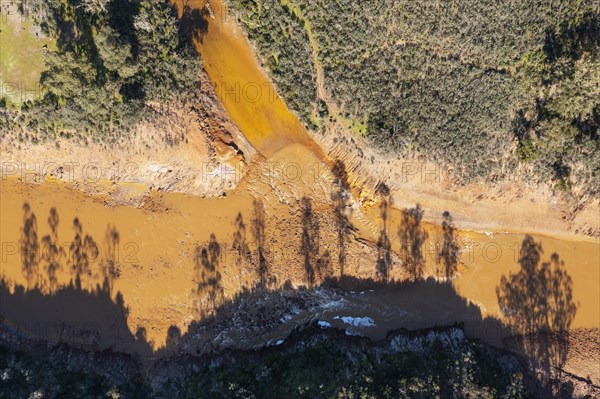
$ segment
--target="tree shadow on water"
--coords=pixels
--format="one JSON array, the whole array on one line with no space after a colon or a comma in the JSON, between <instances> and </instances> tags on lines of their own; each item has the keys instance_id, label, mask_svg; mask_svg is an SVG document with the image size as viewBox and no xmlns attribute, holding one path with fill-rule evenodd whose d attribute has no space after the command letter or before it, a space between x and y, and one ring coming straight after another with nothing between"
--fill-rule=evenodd
<instances>
[{"instance_id":1,"label":"tree shadow on water","mask_svg":"<svg viewBox=\"0 0 600 399\"><path fill-rule=\"evenodd\" d=\"M11 325L24 336L52 343L66 343L73 346L96 350L106 349L123 350L133 353L151 353L151 344L132 335L127 324L128 311L120 292L113 293L113 284L118 275L112 274L104 275L100 269L106 263L115 267L118 258L114 252L112 256L106 254L100 264L100 251L93 238L83 232L83 225L77 217L73 222L75 235L70 244L59 242L58 228L60 221L58 209L51 207L47 221L50 232L39 241L37 219L30 205L23 203L23 221L19 242L21 250L21 268L26 281L25 285L9 281L4 275L0 280L0 318L3 324ZM115 226L109 226L107 237L113 245L118 245L119 233ZM69 265L72 277L68 283L60 283L58 273ZM82 287L81 280L85 275L86 287ZM63 248L64 244L68 246L68 256Z\"/></svg>"},{"instance_id":2,"label":"tree shadow on water","mask_svg":"<svg viewBox=\"0 0 600 399\"><path fill-rule=\"evenodd\" d=\"M276 282L270 272L270 267L268 261L269 255L268 253L269 249L267 244L266 231L266 214L264 204L261 200L254 199L253 204L253 217L251 223L251 230L254 241L257 248L258 258L257 262L253 262L256 268L256 273L258 277L258 283L259 287L265 287Z\"/></svg>"},{"instance_id":3,"label":"tree shadow on water","mask_svg":"<svg viewBox=\"0 0 600 399\"><path fill-rule=\"evenodd\" d=\"M459 295L450 283L431 280L414 282L386 282L345 276L326 278L324 282L313 287L303 286L294 287L290 281L275 289L245 289L222 302L214 312L191 323L184 335L174 327L167 341L172 343L165 349L176 349L175 341L179 343L178 351L198 354L226 349L255 348L274 343L296 331L306 328L315 323L315 316L331 325L335 329L347 329L356 333L356 326L344 324L338 315L367 315L376 322L377 327L366 327L359 334L372 334L374 330L380 329L376 339L384 338L389 330L401 329L416 331L437 326L450 326L462 324L468 337L482 338L494 344L502 344L502 339L508 332L498 319L483 316L479 307ZM331 303L344 303L343 307L331 307Z\"/></svg>"},{"instance_id":4,"label":"tree shadow on water","mask_svg":"<svg viewBox=\"0 0 600 399\"><path fill-rule=\"evenodd\" d=\"M207 33L208 29L208 22L207 18L211 15L205 6L201 9L190 7L190 0L185 0L180 13L175 14L180 15L179 30L180 43L184 44L187 48L194 48L194 42L202 42L203 35ZM177 12L177 6L173 5L174 8Z\"/></svg>"},{"instance_id":5,"label":"tree shadow on water","mask_svg":"<svg viewBox=\"0 0 600 399\"><path fill-rule=\"evenodd\" d=\"M102 264L102 275L107 279L110 289L112 290L115 280L120 276L119 255L120 234L115 226L109 224L105 233L104 246L104 256Z\"/></svg>"},{"instance_id":6,"label":"tree shadow on water","mask_svg":"<svg viewBox=\"0 0 600 399\"><path fill-rule=\"evenodd\" d=\"M246 225L242 214L238 211L234 224L235 231L233 237L232 248L235 252L235 260L239 276L239 287L241 290L244 285L242 278L244 271L252 264L251 253L248 243L247 238Z\"/></svg>"},{"instance_id":7,"label":"tree shadow on water","mask_svg":"<svg viewBox=\"0 0 600 399\"><path fill-rule=\"evenodd\" d=\"M210 311L214 311L223 300L224 296L224 291L222 283L222 277L219 269L221 253L221 247L216 238L215 234L211 234L209 244L203 247L197 246L195 253L195 267L198 283L196 292L201 295L206 295L210 305Z\"/></svg>"},{"instance_id":8,"label":"tree shadow on water","mask_svg":"<svg viewBox=\"0 0 600 399\"><path fill-rule=\"evenodd\" d=\"M59 240L58 233L59 218L58 213L55 207L51 207L48 222L51 232L41 239L42 249L41 258L47 262L45 268L48 278L48 289L52 292L58 288L58 283L57 272L63 269L59 260L66 254Z\"/></svg>"},{"instance_id":9,"label":"tree shadow on water","mask_svg":"<svg viewBox=\"0 0 600 399\"><path fill-rule=\"evenodd\" d=\"M563 367L568 357L569 347L568 330L574 318L578 307L573 298L573 283L558 255L554 252L548 261L542 262L541 256L543 252L542 245L534 240L531 236L526 236L521 244L519 260L520 271L503 276L497 290L497 296L500 309L516 337L516 344L528 359L531 370L538 375L541 384L550 396L561 390L560 381Z\"/></svg>"},{"instance_id":10,"label":"tree shadow on water","mask_svg":"<svg viewBox=\"0 0 600 399\"><path fill-rule=\"evenodd\" d=\"M69 247L69 261L71 272L75 280L75 285L80 285L84 279L87 283L88 287L92 284L93 274L91 263L98 261L100 251L98 246L91 235L83 233L83 226L78 217L73 219L73 229L75 233L75 236Z\"/></svg>"},{"instance_id":11,"label":"tree shadow on water","mask_svg":"<svg viewBox=\"0 0 600 399\"><path fill-rule=\"evenodd\" d=\"M301 223L302 229L301 233L300 254L304 259L303 264L306 277L306 281L309 286L313 286L318 281L332 274L331 265L331 257L329 251L321 253L320 242L320 226L317 214L313 211L311 199L304 197L301 200Z\"/></svg>"},{"instance_id":12,"label":"tree shadow on water","mask_svg":"<svg viewBox=\"0 0 600 399\"><path fill-rule=\"evenodd\" d=\"M38 267L39 259L39 244L37 228L37 219L35 214L31 209L30 205L27 202L22 205L23 213L23 225L19 242L21 252L22 270L27 282L27 287L32 288L39 284L39 271Z\"/></svg>"},{"instance_id":13,"label":"tree shadow on water","mask_svg":"<svg viewBox=\"0 0 600 399\"><path fill-rule=\"evenodd\" d=\"M50 210L47 221L50 232L39 240L37 219L29 204L25 202L22 207L23 211L23 222L19 242L22 272L27 282L27 289L38 289L50 292L56 291L60 286L58 272L64 269L63 261L66 257L66 264L69 268L73 284L80 287L84 279L88 288L108 277L111 289L114 281L118 276L115 257L119 240L118 230L113 226L109 226L106 238L106 252L102 254L98 245L90 234L84 233L83 226L79 218L75 217L73 223L74 237L68 244L68 255L64 247L68 243L61 243L58 234L58 227L60 220L58 211L54 206Z\"/></svg>"},{"instance_id":14,"label":"tree shadow on water","mask_svg":"<svg viewBox=\"0 0 600 399\"><path fill-rule=\"evenodd\" d=\"M443 235L442 240L442 244L438 255L444 266L444 272L446 279L452 279L458 269L458 263L460 256L460 247L457 240L456 231L451 214L447 210L443 214L442 231Z\"/></svg>"},{"instance_id":15,"label":"tree shadow on water","mask_svg":"<svg viewBox=\"0 0 600 399\"><path fill-rule=\"evenodd\" d=\"M389 279L389 273L393 266L391 247L391 242L388 233L388 227L387 225L389 205L387 197L380 205L380 213L382 221L382 228L377 243L377 250L376 273L380 280L387 282Z\"/></svg>"},{"instance_id":16,"label":"tree shadow on water","mask_svg":"<svg viewBox=\"0 0 600 399\"><path fill-rule=\"evenodd\" d=\"M337 188L332 194L331 198L333 202L334 210L334 220L337 232L338 250L338 265L340 272L340 276L344 276L344 268L346 260L347 244L352 227L350 220L349 214L352 210L350 206L351 195L349 191L348 176L345 165L342 160L336 160L332 169L335 179L335 184Z\"/></svg>"},{"instance_id":17,"label":"tree shadow on water","mask_svg":"<svg viewBox=\"0 0 600 399\"><path fill-rule=\"evenodd\" d=\"M166 349L171 351L184 346L201 350L215 343L262 345L276 334L284 334L332 311L330 323L334 323L341 310L382 320L382 328L399 325L395 322L409 323L417 328L426 328L457 323L481 324L484 329L493 329L501 339L509 335L504 325L496 319L483 317L478 307L459 295L452 283L418 279L399 283L378 277L380 281L343 276L339 278L331 278L331 260L328 252L321 253L319 220L310 200L304 197L301 201L301 254L304 260L307 287L294 287L291 282L278 286L266 286L268 272L251 288L242 287L242 291L232 297L225 297L220 271L221 254L225 251L213 233L206 245L197 247L194 255L198 283L197 292L207 299L211 311L205 314L201 312L184 335L175 325L168 330ZM39 244L36 218L29 204L23 204L23 226L20 230L20 238L23 273L27 280L27 287L0 280L0 316L15 323L25 324L30 334L40 325L53 333L37 333L44 340L50 335L56 341L73 343L94 350L108 348L151 355L157 354L142 327L132 334L127 325L128 312L121 294L112 295L113 284L105 274L100 282L89 280L87 290L82 288L78 278L63 286L52 280L50 269L59 270L61 263L46 269L51 290L44 290L43 277L38 264ZM567 397L568 386L557 384L569 352L568 332L578 308L573 299L573 282L558 254L552 254L546 262L542 260L543 246L527 235L521 245L518 272L503 276L497 289L498 303L512 335L516 335L519 350L526 355L531 369L538 373L548 397L558 394ZM409 255L418 259L422 242L426 236L421 227L422 212L419 206L403 213L405 225L401 238L407 237ZM92 266L89 260L95 254L86 252L86 247L94 247L95 241L85 233L81 222L76 218L73 223L76 243L70 255L70 261L81 274ZM257 200L252 227L259 248L266 244L264 207ZM235 248L243 256L248 253L245 235L246 226L240 214L236 220ZM52 207L48 220L50 234L41 240L45 243L58 243L58 211ZM108 246L117 246L121 239L116 227L108 225L105 241ZM454 231L451 218L445 215L445 240L451 245L454 241ZM387 200L382 207L383 235L387 236ZM377 247L384 252L379 258L385 260L389 245L383 243ZM104 264L116 263L116 258L108 256ZM344 303L344 307L331 309L331 303Z\"/></svg>"},{"instance_id":18,"label":"tree shadow on water","mask_svg":"<svg viewBox=\"0 0 600 399\"><path fill-rule=\"evenodd\" d=\"M402 218L398 233L401 244L401 252L403 259L405 268L414 281L423 277L425 265L425 260L423 255L422 246L427 239L428 235L421 225L424 212L418 203L415 208L405 209L402 212Z\"/></svg>"},{"instance_id":19,"label":"tree shadow on water","mask_svg":"<svg viewBox=\"0 0 600 399\"><path fill-rule=\"evenodd\" d=\"M29 289L19 284L11 284L3 278L0 282L0 319L2 323L23 337L47 342L51 344L66 344L73 347L96 351L108 349L147 356L152 353L152 344L130 332L127 322L129 312L120 293L113 298L106 280L90 290L84 290L72 283L60 287L50 294L37 288Z\"/></svg>"}]
</instances>

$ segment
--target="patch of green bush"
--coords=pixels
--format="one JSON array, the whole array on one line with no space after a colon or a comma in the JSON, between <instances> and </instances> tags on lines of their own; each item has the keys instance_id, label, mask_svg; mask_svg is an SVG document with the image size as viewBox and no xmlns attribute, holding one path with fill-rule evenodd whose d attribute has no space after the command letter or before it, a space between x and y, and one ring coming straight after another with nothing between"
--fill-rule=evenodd
<instances>
[{"instance_id":1,"label":"patch of green bush","mask_svg":"<svg viewBox=\"0 0 600 399\"><path fill-rule=\"evenodd\" d=\"M523 385L520 367L513 359L512 365L495 357L484 346L467 340L455 331L414 338L399 337L405 342L406 347L391 349L383 347L373 347L365 342L359 343L349 343L344 340L321 336L285 349L270 349L264 356L244 354L220 361L217 366L205 368L179 381L177 397L184 398L397 398L433 398L442 397L465 398L523 398L529 396Z\"/></svg>"},{"instance_id":2,"label":"patch of green bush","mask_svg":"<svg viewBox=\"0 0 600 399\"><path fill-rule=\"evenodd\" d=\"M519 162L533 162L533 181L557 182L564 178L574 181L583 189L580 193L600 194L598 121L600 69L598 62L600 6L599 1L555 0L544 2L537 0L498 2L490 0L458 0L421 3L407 0L381 0L370 2L315 0L296 0L292 11L288 0L229 0L284 97L308 128L314 128L310 115L327 115L314 89L306 83L314 80L315 68L310 40L316 43L318 64L323 68L327 101L344 110L338 119L366 121L368 135L375 145L398 153L415 152L431 160L452 165L464 182L482 178L493 181L513 177L509 175ZM564 165L570 176L557 177L555 165ZM285 68L277 67L276 59L285 60Z\"/></svg>"},{"instance_id":3,"label":"patch of green bush","mask_svg":"<svg viewBox=\"0 0 600 399\"><path fill-rule=\"evenodd\" d=\"M20 350L1 343L0 348L0 377L1 383L0 398L5 399L40 398L134 398L149 397L149 392L140 381L129 380L124 376L115 378L115 374L101 372L94 365L94 360L89 356L68 356L67 352L59 356L51 356L37 352Z\"/></svg>"},{"instance_id":4,"label":"patch of green bush","mask_svg":"<svg viewBox=\"0 0 600 399\"><path fill-rule=\"evenodd\" d=\"M3 108L0 112L13 115L6 127L24 127L55 135L66 130L88 132L97 139L108 132L128 129L144 116L144 104L152 101L163 102L193 98L198 91L199 77L202 66L199 56L194 50L190 39L180 32L176 11L168 2L153 0L33 0L28 2L28 11L38 16L38 22L49 36L56 38L59 50L46 55L46 69L40 78L44 94L41 99L28 102L18 110Z\"/></svg>"}]
</instances>

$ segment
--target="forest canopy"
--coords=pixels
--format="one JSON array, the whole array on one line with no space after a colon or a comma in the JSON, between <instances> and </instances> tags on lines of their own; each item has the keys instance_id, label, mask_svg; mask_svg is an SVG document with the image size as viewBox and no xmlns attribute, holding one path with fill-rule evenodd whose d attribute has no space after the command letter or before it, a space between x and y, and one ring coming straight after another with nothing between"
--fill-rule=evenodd
<instances>
[{"instance_id":1,"label":"forest canopy","mask_svg":"<svg viewBox=\"0 0 600 399\"><path fill-rule=\"evenodd\" d=\"M31 0L22 4L20 12L34 19L46 35L56 39L56 51L48 50L44 54L45 68L40 79L42 95L23 104L10 104L5 98L2 102L0 126L34 129L47 134L56 134L68 129L86 132L97 139L107 132L128 129L143 117L145 104L152 101L161 102L191 98L198 92L199 76L202 64L192 45L190 37L180 29L175 8L168 2L156 0Z\"/></svg>"},{"instance_id":2,"label":"forest canopy","mask_svg":"<svg viewBox=\"0 0 600 399\"><path fill-rule=\"evenodd\" d=\"M367 126L357 131L366 135L378 146L399 155L411 152L453 166L464 182L482 178L495 181L512 177L506 174L522 165L529 179L551 183L556 190L570 191L579 183L579 193L600 195L600 141L598 137L600 114L599 1L556 0L541 2L537 0L499 2L490 0L438 0L423 2L408 0L381 0L369 2L317 0L228 0L235 15L259 49L260 55L285 99L307 127L315 130L328 121ZM322 68L324 92L318 93L316 68Z\"/></svg>"}]
</instances>

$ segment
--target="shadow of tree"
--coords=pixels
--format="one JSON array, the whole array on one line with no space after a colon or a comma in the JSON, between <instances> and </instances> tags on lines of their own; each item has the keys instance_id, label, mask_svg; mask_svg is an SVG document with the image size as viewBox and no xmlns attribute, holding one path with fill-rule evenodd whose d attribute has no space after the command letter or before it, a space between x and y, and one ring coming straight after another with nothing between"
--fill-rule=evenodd
<instances>
[{"instance_id":1,"label":"shadow of tree","mask_svg":"<svg viewBox=\"0 0 600 399\"><path fill-rule=\"evenodd\" d=\"M131 47L134 58L137 58L139 54L139 44L135 32L134 21L135 23L135 16L139 14L139 2L135 2L128 0L112 0L107 3L108 20L109 26L120 34L124 41L128 43Z\"/></svg>"},{"instance_id":2,"label":"shadow of tree","mask_svg":"<svg viewBox=\"0 0 600 399\"><path fill-rule=\"evenodd\" d=\"M100 253L98 246L92 237L88 234L83 234L83 226L78 217L73 219L73 227L75 234L75 236L69 248L69 259L70 269L75 281L75 285L81 285L84 278L86 280L88 289L93 279L93 273L90 262L94 262L97 261Z\"/></svg>"},{"instance_id":3,"label":"shadow of tree","mask_svg":"<svg viewBox=\"0 0 600 399\"><path fill-rule=\"evenodd\" d=\"M600 39L600 19L597 14L586 13L574 23L564 21L559 25L546 28L544 44L542 49L546 56L552 63L563 57L567 57L576 60L580 58L584 52L592 52Z\"/></svg>"},{"instance_id":4,"label":"shadow of tree","mask_svg":"<svg viewBox=\"0 0 600 399\"><path fill-rule=\"evenodd\" d=\"M401 252L403 259L405 268L414 281L423 277L425 262L422 250L422 245L429 235L424 230L421 225L424 212L419 204L415 208L405 209L402 212L402 218L398 233L401 244Z\"/></svg>"},{"instance_id":5,"label":"shadow of tree","mask_svg":"<svg viewBox=\"0 0 600 399\"><path fill-rule=\"evenodd\" d=\"M197 293L206 296L211 311L204 314L205 306L200 309L199 321L193 321L185 335L174 325L169 330L165 350L174 351L183 345L194 347L201 351L212 344L218 334L221 342L235 342L240 338L251 344L258 344L275 331L288 331L312 319L315 314L324 315L330 304L339 301L352 305L356 313L375 314L380 310L388 321L390 310L412 322L424 314L443 325L460 322L481 323L497 331L498 336L517 335L520 350L527 356L531 368L541 375L541 380L550 395L568 388L556 384L569 353L568 331L577 311L573 298L573 284L558 254L552 254L548 261L542 262L542 246L528 235L523 241L519 256L520 271L502 277L496 294L508 328L494 318L484 318L479 308L460 296L450 282L420 281L423 265L421 246L427 235L421 227L423 212L419 206L402 212L403 220L399 233L413 282L390 282L388 273L391 263L389 239L387 235L388 200L382 202L383 237L378 242L379 257L384 263L382 269L378 260L378 281L344 276L332 278L330 252L321 253L319 221L309 198L301 199L301 218L302 232L300 252L304 258L307 287L293 288L289 281L279 287L269 283L266 257L258 256L258 280L253 288L242 287L241 291L231 299L225 298L220 271L220 261L223 250L214 233L206 246L196 248L194 261L198 280ZM20 238L23 273L27 280L27 287L17 285L13 291L5 279L0 282L0 314L4 319L35 323L45 323L55 329L60 341L69 336L78 345L87 345L94 350L98 348L126 348L131 344L137 351L151 356L153 343L148 341L144 327L132 334L127 327L127 312L121 292L112 301L113 279L118 277L117 256L108 254L103 261L103 280L93 286L89 260L98 256L98 248L92 237L84 233L82 223L76 217L73 223L75 238L70 248L69 262L76 279L65 286L59 286L54 272L62 267L54 256L49 257L47 269L49 289L45 291L38 263L39 248L36 216L26 202L23 206L23 225ZM443 221L444 244L439 255L448 257L446 271L454 270L458 255L452 219L446 212ZM261 201L255 201L252 229L260 253L265 243L265 211ZM234 247L239 255L251 261L246 240L246 225L239 213L235 222ZM41 240L51 248L48 253L57 254L59 216L56 208L52 208L48 220L50 233ZM104 244L109 248L118 246L121 238L115 226L108 225ZM88 290L81 288L81 275L88 275ZM374 290L372 294L354 295L356 289ZM67 323L77 323L79 327L70 327ZM107 336L105 331L118 331ZM412 324L418 328L428 327Z\"/></svg>"},{"instance_id":6,"label":"shadow of tree","mask_svg":"<svg viewBox=\"0 0 600 399\"><path fill-rule=\"evenodd\" d=\"M171 354L175 352L179 347L181 342L182 334L180 328L173 325L168 328L166 342L164 348L161 348L160 352Z\"/></svg>"},{"instance_id":7,"label":"shadow of tree","mask_svg":"<svg viewBox=\"0 0 600 399\"><path fill-rule=\"evenodd\" d=\"M300 252L304 259L304 268L306 276L306 281L309 286L314 285L316 279L315 276L315 266L316 250L318 250L318 240L319 228L318 221L313 216L311 201L309 198L303 197L301 201L302 215L302 219L301 223L302 229Z\"/></svg>"},{"instance_id":8,"label":"shadow of tree","mask_svg":"<svg viewBox=\"0 0 600 399\"><path fill-rule=\"evenodd\" d=\"M198 284L196 292L201 295L206 295L210 306L209 311L214 311L223 300L224 296L224 291L222 283L222 277L219 271L219 266L221 254L221 247L216 238L215 234L211 234L210 241L206 247L199 246L196 248L195 265L196 275L197 273Z\"/></svg>"},{"instance_id":9,"label":"shadow of tree","mask_svg":"<svg viewBox=\"0 0 600 399\"><path fill-rule=\"evenodd\" d=\"M258 256L258 262L254 263L257 268L256 272L258 276L258 283L259 287L266 287L270 284L274 284L274 277L271 276L268 261L268 248L266 240L266 216L264 204L261 200L254 199L253 204L252 235L257 248Z\"/></svg>"},{"instance_id":10,"label":"shadow of tree","mask_svg":"<svg viewBox=\"0 0 600 399\"><path fill-rule=\"evenodd\" d=\"M117 260L118 256L119 233L115 226L108 226L105 239L105 251L102 255L100 249L92 236L83 232L83 226L78 217L73 219L74 239L69 243L68 256L59 239L58 230L60 219L57 207L51 207L47 221L50 233L42 237L41 243L38 239L38 228L36 216L27 202L22 205L23 213L23 224L19 241L23 274L27 281L27 288L32 289L36 288L51 293L59 289L58 272L65 268L61 261L65 257L72 277L71 282L80 288L84 279L88 288L92 288L95 282L103 282L106 278L111 291L115 280L119 275ZM101 267L96 271L92 266L97 262Z\"/></svg>"},{"instance_id":11,"label":"shadow of tree","mask_svg":"<svg viewBox=\"0 0 600 399\"><path fill-rule=\"evenodd\" d=\"M548 262L541 262L542 246L530 236L526 236L521 245L519 258L520 270L516 273L503 276L496 291L500 308L511 329L517 336L517 343L521 351L527 356L532 370L540 375L540 382L549 390L548 394L556 394L556 390L560 388L556 384L560 379L560 374L568 356L568 330L576 314L577 306L573 300L573 281L564 268L564 264L554 252Z\"/></svg>"},{"instance_id":12,"label":"shadow of tree","mask_svg":"<svg viewBox=\"0 0 600 399\"><path fill-rule=\"evenodd\" d=\"M382 220L382 227L376 244L377 248L376 275L382 281L387 282L389 279L389 274L393 264L391 249L391 242L389 238L387 224L389 207L391 206L391 190L385 183L381 182L376 186L376 194L383 198L380 207L380 216Z\"/></svg>"},{"instance_id":13,"label":"shadow of tree","mask_svg":"<svg viewBox=\"0 0 600 399\"><path fill-rule=\"evenodd\" d=\"M238 272L239 282L239 287L241 290L244 285L242 277L247 267L252 266L251 252L247 241L246 226L242 214L238 211L234 224L235 229L233 237L232 248L235 252L236 256L235 260Z\"/></svg>"},{"instance_id":14,"label":"shadow of tree","mask_svg":"<svg viewBox=\"0 0 600 399\"><path fill-rule=\"evenodd\" d=\"M107 279L110 289L112 290L115 281L120 275L120 269L118 261L119 258L118 253L120 241L120 236L118 231L115 226L108 224L104 240L104 255L102 263L102 276Z\"/></svg>"},{"instance_id":15,"label":"shadow of tree","mask_svg":"<svg viewBox=\"0 0 600 399\"><path fill-rule=\"evenodd\" d=\"M190 7L190 0L186 0L183 5L181 12L176 14L180 16L179 31L180 43L185 44L186 48L194 49L194 41L202 42L203 35L208 31L208 22L209 12L205 7L201 9ZM172 6L177 9L176 5Z\"/></svg>"},{"instance_id":16,"label":"shadow of tree","mask_svg":"<svg viewBox=\"0 0 600 399\"><path fill-rule=\"evenodd\" d=\"M340 272L340 276L344 276L344 267L346 259L346 248L352 226L350 222L349 214L352 210L349 206L351 195L349 191L348 181L348 177L345 165L340 159L335 161L332 171L335 177L334 184L338 187L332 194L332 198L334 209L334 221L337 233L338 249L338 265Z\"/></svg>"},{"instance_id":17,"label":"shadow of tree","mask_svg":"<svg viewBox=\"0 0 600 399\"><path fill-rule=\"evenodd\" d=\"M443 236L442 241L442 245L439 253L439 257L443 263L445 276L448 279L452 279L457 271L458 267L458 261L460 257L460 247L458 243L457 237L455 234L455 228L451 214L447 211L443 212L442 232Z\"/></svg>"},{"instance_id":18,"label":"shadow of tree","mask_svg":"<svg viewBox=\"0 0 600 399\"><path fill-rule=\"evenodd\" d=\"M57 289L58 285L57 272L63 269L60 263L60 259L65 255L65 251L59 241L58 232L59 218L58 213L55 207L51 207L48 222L51 232L42 238L42 251L41 258L47 263L45 268L48 279L48 288L52 293Z\"/></svg>"},{"instance_id":19,"label":"shadow of tree","mask_svg":"<svg viewBox=\"0 0 600 399\"><path fill-rule=\"evenodd\" d=\"M388 229L387 224L389 203L387 198L383 200L380 206L380 214L382 221L382 228L377 243L377 251L376 272L379 279L386 282L389 281L389 273L393 266L393 263L391 253L391 242L388 235Z\"/></svg>"},{"instance_id":20,"label":"shadow of tree","mask_svg":"<svg viewBox=\"0 0 600 399\"><path fill-rule=\"evenodd\" d=\"M95 351L109 349L148 356L152 353L152 345L140 336L135 336L130 332L127 322L128 310L125 306L121 293L117 293L114 301L106 280L87 292L71 282L69 285L60 287L51 293L45 293L38 288L30 289L20 285L10 285L4 278L0 282L0 316L5 324L15 329L16 332L26 337L47 342L51 344L64 343L74 347Z\"/></svg>"},{"instance_id":21,"label":"shadow of tree","mask_svg":"<svg viewBox=\"0 0 600 399\"><path fill-rule=\"evenodd\" d=\"M19 243L21 251L22 270L27 282L27 287L31 289L39 284L39 271L38 267L39 255L39 243L37 229L37 219L35 214L31 210L29 203L24 203L22 207L23 211L23 226L21 230L21 234Z\"/></svg>"},{"instance_id":22,"label":"shadow of tree","mask_svg":"<svg viewBox=\"0 0 600 399\"><path fill-rule=\"evenodd\" d=\"M448 326L465 323L467 336L485 336L486 340L500 343L509 332L498 319L482 316L480 308L459 295L450 282L437 282L433 280L413 282L386 282L344 276L327 278L323 283L310 287L302 286L294 288L289 281L277 289L245 289L225 301L211 314L191 323L184 335L175 334L180 344L179 353L199 354L226 349L250 349L277 342L295 331L313 323L316 315L322 320L334 324L340 311L363 315L368 314L377 321L388 320L390 309L396 309L398 319L394 321L396 327L412 331L434 327L421 316L425 313L439 314L437 326ZM331 308L331 303L344 302L344 308ZM175 347L167 345L166 352L158 351L157 355L171 351ZM365 295L360 295L351 290L365 290ZM385 334L389 332L386 326L381 326Z\"/></svg>"},{"instance_id":23,"label":"shadow of tree","mask_svg":"<svg viewBox=\"0 0 600 399\"><path fill-rule=\"evenodd\" d=\"M327 276L332 275L331 257L328 250L321 254L320 245L320 229L318 217L313 211L311 200L304 196L301 200L301 222L302 230L301 234L300 253L304 260L303 264L307 283L309 286L313 286L317 280L321 280Z\"/></svg>"}]
</instances>

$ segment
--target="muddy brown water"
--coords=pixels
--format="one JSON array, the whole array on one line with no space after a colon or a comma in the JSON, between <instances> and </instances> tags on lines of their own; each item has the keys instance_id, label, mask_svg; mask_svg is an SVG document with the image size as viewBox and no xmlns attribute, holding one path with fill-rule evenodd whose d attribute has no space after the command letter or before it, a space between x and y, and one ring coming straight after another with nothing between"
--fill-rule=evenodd
<instances>
[{"instance_id":1,"label":"muddy brown water","mask_svg":"<svg viewBox=\"0 0 600 399\"><path fill-rule=\"evenodd\" d=\"M257 63L253 50L238 26L221 15L223 9L218 2L210 1L215 18L207 17L208 29L197 44L206 68L229 115L252 144L266 158L225 198L198 198L175 193L152 193L141 208L123 206L107 207L102 196L87 196L58 182L31 185L10 178L2 181L0 210L2 251L1 274L7 287L1 291L0 313L7 321L43 338L59 336L74 339L80 326L93 325L101 331L102 346L137 352L132 336L142 337L155 350L165 345L169 327L175 325L184 333L191 322L199 319L202 302L195 293L197 282L198 244L209 242L213 233L222 245L233 242L235 216L240 212L247 222L252 219L253 201L258 198L264 202L268 218L296 217L301 196L312 196L316 211L324 210L332 188L333 177L327 167L329 161L278 95L267 76ZM463 231L460 236L464 244L461 260L463 266L453 284L464 303L454 297L441 307L445 297L427 287L398 294L385 291L348 292L333 307L327 304L311 313L301 313L290 319L289 328L281 328L252 341L251 347L281 339L295 325L316 318L376 339L384 337L387 331L402 327L422 328L462 322L472 323L472 335L498 344L501 336L480 326L476 309L484 316L500 316L496 290L502 276L518 270L517 253L524 234L491 230L487 232ZM65 251L57 277L57 284L64 287L72 279L66 255L75 233L73 223L77 217L82 226L82 236L91 236L101 251L90 263L91 274L81 277L80 290L91 294L85 297L75 292L55 297L59 305L45 308L44 299L52 297L47 287L45 296L27 286L35 283L25 277L21 255L24 202L35 212L37 240L51 233L46 219L54 206L60 217L57 233ZM534 236L543 246L545 260L554 252L559 253L573 281L574 295L578 308L572 327L600 327L600 245L598 241L581 237ZM250 285L256 276L236 266L234 256L229 254L218 264L225 296L233 297L241 285ZM109 289L98 286L102 281L100 266L111 250L106 237L111 227L119 232L116 260L120 267L120 275ZM357 228L357 234L367 242L376 243L380 223L378 211L358 209L351 220ZM290 258L298 255L300 233L275 224L270 234L277 237L278 250ZM354 248L356 264L346 267L361 277L374 276L372 261ZM301 278L284 264L275 264L282 282L288 272L294 284L302 284ZM342 317L371 318L374 325L352 326L352 318L347 324ZM293 164L295 169L273 173L266 166L270 161L282 165ZM399 224L399 211L392 210L389 223L392 227ZM91 297L103 303L93 308L84 306ZM115 315L113 303L127 311ZM262 95L250 94L251 88L262 88ZM430 261L426 267L432 275L436 264ZM204 1L188 3L204 10ZM123 186L123 190L136 191L140 188ZM37 266L41 272L46 265L41 260ZM432 237L437 226L428 226ZM465 303L470 304L469 312L465 313Z\"/></svg>"}]
</instances>

